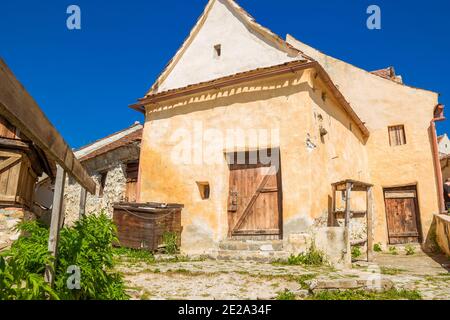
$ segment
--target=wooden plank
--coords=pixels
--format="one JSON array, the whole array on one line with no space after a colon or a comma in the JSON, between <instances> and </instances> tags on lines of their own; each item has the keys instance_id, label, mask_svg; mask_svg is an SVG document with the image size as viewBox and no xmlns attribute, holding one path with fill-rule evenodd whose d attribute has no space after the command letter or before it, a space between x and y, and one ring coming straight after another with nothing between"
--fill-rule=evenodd
<instances>
[{"instance_id":1,"label":"wooden plank","mask_svg":"<svg viewBox=\"0 0 450 320\"><path fill-rule=\"evenodd\" d=\"M262 190L264 189L267 183L274 173L275 167L271 167L268 173L264 176L257 189L246 206L244 211L233 229L233 231L235 231L239 229L251 211L253 207L253 206L260 195Z\"/></svg>"},{"instance_id":2,"label":"wooden plank","mask_svg":"<svg viewBox=\"0 0 450 320\"><path fill-rule=\"evenodd\" d=\"M71 149L47 118L38 105L15 77L5 63L0 58L0 114L23 133L26 137L32 141L55 161L81 185L88 190L91 194L95 193L96 184L76 158Z\"/></svg>"},{"instance_id":3,"label":"wooden plank","mask_svg":"<svg viewBox=\"0 0 450 320\"><path fill-rule=\"evenodd\" d=\"M52 265L47 265L45 272L45 281L53 286L54 280L54 272L56 265L57 250L62 217L64 213L63 208L64 192L66 176L66 172L64 170L61 166L57 165L57 173L55 181L55 185L53 203L49 238L48 243L48 250L55 259Z\"/></svg>"},{"instance_id":4,"label":"wooden plank","mask_svg":"<svg viewBox=\"0 0 450 320\"><path fill-rule=\"evenodd\" d=\"M345 226L349 228L351 216L351 196L353 184L350 181L346 186L346 196L345 215Z\"/></svg>"},{"instance_id":5,"label":"wooden plank","mask_svg":"<svg viewBox=\"0 0 450 320\"><path fill-rule=\"evenodd\" d=\"M10 158L0 163L0 172L1 172L5 171L19 162L20 162L21 158L21 155L17 155L15 156Z\"/></svg>"},{"instance_id":6,"label":"wooden plank","mask_svg":"<svg viewBox=\"0 0 450 320\"><path fill-rule=\"evenodd\" d=\"M87 191L86 189L82 187L81 189L80 196L80 205L79 218L81 219L85 216L86 212L86 207Z\"/></svg>"},{"instance_id":7,"label":"wooden plank","mask_svg":"<svg viewBox=\"0 0 450 320\"><path fill-rule=\"evenodd\" d=\"M386 192L385 194L385 198L388 199L402 199L411 198L415 198L417 197L416 192L413 191L409 192L404 192L398 191L400 192Z\"/></svg>"},{"instance_id":8,"label":"wooden plank","mask_svg":"<svg viewBox=\"0 0 450 320\"><path fill-rule=\"evenodd\" d=\"M372 262L374 253L373 251L374 249L374 240L373 219L374 206L373 191L373 187L370 187L367 192L367 246L367 254L368 262Z\"/></svg>"}]
</instances>

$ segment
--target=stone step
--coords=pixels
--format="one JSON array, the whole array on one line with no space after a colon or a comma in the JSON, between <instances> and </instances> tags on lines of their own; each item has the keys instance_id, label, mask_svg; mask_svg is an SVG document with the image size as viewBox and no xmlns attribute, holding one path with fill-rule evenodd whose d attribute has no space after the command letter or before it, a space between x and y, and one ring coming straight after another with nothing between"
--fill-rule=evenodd
<instances>
[{"instance_id":1,"label":"stone step","mask_svg":"<svg viewBox=\"0 0 450 320\"><path fill-rule=\"evenodd\" d=\"M219 250L217 259L224 261L247 261L268 262L272 262L280 260L286 260L290 255L289 253L282 251L254 251L242 250L244 251L236 250Z\"/></svg>"},{"instance_id":2,"label":"stone step","mask_svg":"<svg viewBox=\"0 0 450 320\"><path fill-rule=\"evenodd\" d=\"M279 240L263 241L240 241L231 240L227 241L224 241L219 244L219 249L227 251L249 251L262 252L266 252L283 251L283 241Z\"/></svg>"}]
</instances>

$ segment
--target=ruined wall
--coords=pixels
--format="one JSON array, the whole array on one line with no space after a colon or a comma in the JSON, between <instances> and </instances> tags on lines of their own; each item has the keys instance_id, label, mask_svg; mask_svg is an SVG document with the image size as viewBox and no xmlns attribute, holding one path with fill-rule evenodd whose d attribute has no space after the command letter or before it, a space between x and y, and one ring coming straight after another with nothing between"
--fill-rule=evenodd
<instances>
[{"instance_id":1,"label":"ruined wall","mask_svg":"<svg viewBox=\"0 0 450 320\"><path fill-rule=\"evenodd\" d=\"M14 241L18 240L20 234L15 230L14 230L18 223L28 220L32 220L36 218L34 214L24 209L11 207L12 208L0 208L0 251L11 245Z\"/></svg>"},{"instance_id":2,"label":"ruined wall","mask_svg":"<svg viewBox=\"0 0 450 320\"><path fill-rule=\"evenodd\" d=\"M98 173L91 176L97 184L97 195L92 195L88 194L86 202L86 214L99 213L103 210L112 218L113 209L112 207L114 203L123 201L125 197L126 180L124 164L120 163L117 163L108 170L104 191L102 197L99 196L100 176ZM66 217L65 223L71 225L79 218L79 209L81 188L79 184L67 181L64 199L65 211Z\"/></svg>"},{"instance_id":3,"label":"ruined wall","mask_svg":"<svg viewBox=\"0 0 450 320\"><path fill-rule=\"evenodd\" d=\"M126 185L127 180L126 173L126 164L130 162L134 162L139 160L140 150L140 143L136 142L113 150L84 162L83 165L96 183L97 186L95 195L88 194L86 202L86 214L98 213L105 209L107 214L112 217L114 203L125 201ZM81 187L73 179L67 178L64 200L66 218L65 222L70 225L79 218L79 210ZM103 192L103 196L100 197L100 187L101 173L107 171L107 175Z\"/></svg>"},{"instance_id":4,"label":"ruined wall","mask_svg":"<svg viewBox=\"0 0 450 320\"><path fill-rule=\"evenodd\" d=\"M308 230L327 220L331 183L344 179L367 179L367 158L364 147L364 141L357 126L337 103L331 98L322 101L323 84L314 79L310 70L296 74L263 80L176 100L148 108L142 143L140 169L140 202L167 202L185 204L182 216L182 249L187 253L204 253L215 249L219 242L228 238L228 201L229 171L224 152L261 149L272 147L280 147L283 195L283 219L285 240ZM278 139L269 139L257 142L247 139L245 146L235 142L224 143L224 132L230 129L241 129L245 134L254 130L265 129L269 131L278 130ZM196 181L209 182L211 187L211 198L203 201L196 185ZM328 134L322 139L320 135L320 124L326 127ZM183 141L188 141L188 148L179 148ZM204 154L198 154L197 150L205 150Z\"/></svg>"},{"instance_id":5,"label":"ruined wall","mask_svg":"<svg viewBox=\"0 0 450 320\"><path fill-rule=\"evenodd\" d=\"M417 188L421 222L424 239L428 239L434 214L439 213L438 200L438 188L435 173L430 125L435 108L438 103L438 94L433 92L403 85L387 80L339 60L326 55L304 44L288 35L287 41L295 47L317 60L323 66L370 131L370 137L367 142L367 149L370 168L371 183L375 185L374 190L375 206L375 241L386 244L388 240L383 188L416 184ZM407 144L391 148L389 141L388 126L404 125Z\"/></svg>"}]
</instances>

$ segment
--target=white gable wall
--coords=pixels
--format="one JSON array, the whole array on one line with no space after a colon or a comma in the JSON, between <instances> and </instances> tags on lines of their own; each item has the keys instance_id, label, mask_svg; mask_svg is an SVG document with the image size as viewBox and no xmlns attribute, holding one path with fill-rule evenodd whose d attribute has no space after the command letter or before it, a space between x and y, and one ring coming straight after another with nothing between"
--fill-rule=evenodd
<instances>
[{"instance_id":1,"label":"white gable wall","mask_svg":"<svg viewBox=\"0 0 450 320\"><path fill-rule=\"evenodd\" d=\"M250 31L242 20L228 6L225 0L216 0L211 9L204 23L190 45L186 49L168 76L159 87L158 92L179 88L189 85L207 81L241 72L248 71L258 68L271 66L295 60L297 57L289 57L287 53L275 47L254 32ZM222 54L220 58L215 57L214 46L220 44L222 49Z\"/></svg>"},{"instance_id":2,"label":"white gable wall","mask_svg":"<svg viewBox=\"0 0 450 320\"><path fill-rule=\"evenodd\" d=\"M450 140L447 135L446 133L439 143L439 153L445 155L450 155Z\"/></svg>"}]
</instances>

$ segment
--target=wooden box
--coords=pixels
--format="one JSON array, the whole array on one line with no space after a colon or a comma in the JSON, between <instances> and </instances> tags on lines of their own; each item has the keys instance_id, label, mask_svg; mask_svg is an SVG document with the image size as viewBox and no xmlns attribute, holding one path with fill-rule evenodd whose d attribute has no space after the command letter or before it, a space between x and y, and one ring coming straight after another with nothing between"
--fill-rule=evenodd
<instances>
[{"instance_id":1,"label":"wooden box","mask_svg":"<svg viewBox=\"0 0 450 320\"><path fill-rule=\"evenodd\" d=\"M114 209L113 220L117 227L120 246L135 249L141 249L151 251L156 251L163 243L163 236L165 232L176 233L178 240L178 246L181 246L181 234L182 230L181 223L181 213L184 206L176 204L165 204L149 203L145 204L129 203L119 203L114 205Z\"/></svg>"}]
</instances>

